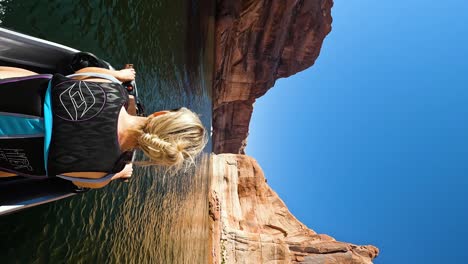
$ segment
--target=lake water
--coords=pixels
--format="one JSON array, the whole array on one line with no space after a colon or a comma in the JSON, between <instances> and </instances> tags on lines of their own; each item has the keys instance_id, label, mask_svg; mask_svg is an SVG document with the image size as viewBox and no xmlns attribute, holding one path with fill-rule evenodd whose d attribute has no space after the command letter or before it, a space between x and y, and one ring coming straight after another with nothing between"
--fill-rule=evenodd
<instances>
[{"instance_id":1,"label":"lake water","mask_svg":"<svg viewBox=\"0 0 468 264\"><path fill-rule=\"evenodd\" d=\"M133 177L129 183L114 182L103 189L95 190L71 198L40 206L0 218L0 263L206 263L209 255L208 242L208 204L207 199L210 168L207 155L201 157L197 168L175 176L167 176L153 168L135 168ZM214 2L205 0L195 1L178 0L174 1L91 0L83 1L60 0L28 1L2 0L0 4L0 14L1 26L96 54L117 68L127 63L133 63L137 71L138 87L148 113L163 109L171 109L185 106L200 114L207 129L211 126L211 87L213 46ZM206 153L212 151L208 146Z\"/></svg>"}]
</instances>

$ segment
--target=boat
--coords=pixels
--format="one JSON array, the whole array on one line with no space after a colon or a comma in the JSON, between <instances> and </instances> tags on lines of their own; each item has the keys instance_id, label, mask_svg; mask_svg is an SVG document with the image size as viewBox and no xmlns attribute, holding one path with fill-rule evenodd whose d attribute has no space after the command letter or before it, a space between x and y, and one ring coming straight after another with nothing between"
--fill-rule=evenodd
<instances>
[{"instance_id":1,"label":"boat","mask_svg":"<svg viewBox=\"0 0 468 264\"><path fill-rule=\"evenodd\" d=\"M80 69L87 67L99 67L103 68L114 69L109 63L88 52L83 52L73 48L49 41L16 32L15 31L0 27L0 66L6 66L17 67L30 70L42 74L50 74L59 73L65 75L71 74ZM0 216L9 214L32 207L66 198L86 192L88 189L78 188L69 181L56 177L42 177L38 178L21 176L16 176L12 177L0 177ZM130 104L133 108L133 114L140 115L144 115L144 110L143 105L138 97L138 92L136 82L123 83L132 99Z\"/></svg>"}]
</instances>

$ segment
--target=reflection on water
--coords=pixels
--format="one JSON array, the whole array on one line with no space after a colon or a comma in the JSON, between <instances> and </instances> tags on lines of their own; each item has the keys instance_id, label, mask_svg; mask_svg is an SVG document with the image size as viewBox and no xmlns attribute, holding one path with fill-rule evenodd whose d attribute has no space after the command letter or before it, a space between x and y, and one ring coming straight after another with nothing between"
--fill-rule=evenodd
<instances>
[{"instance_id":1,"label":"reflection on water","mask_svg":"<svg viewBox=\"0 0 468 264\"><path fill-rule=\"evenodd\" d=\"M208 255L207 195L209 166L208 157L200 157L197 172L191 171L173 176L166 176L152 168L136 168L129 184L116 182L101 190L93 190L88 193L0 218L0 256L3 263L205 263ZM128 62L135 65L140 92L148 112L185 106L201 114L201 119L208 129L211 125L211 93L213 9L215 5L207 0L194 1L178 0L174 1L98 0L46 0L40 1L0 1L0 10L6 11L1 16L2 26L97 54L117 67Z\"/></svg>"},{"instance_id":2,"label":"reflection on water","mask_svg":"<svg viewBox=\"0 0 468 264\"><path fill-rule=\"evenodd\" d=\"M113 240L122 239L119 243L113 244L109 254L117 261L129 262L133 260L139 263L157 263L162 260L171 260L175 263L192 263L196 260L202 260L207 258L208 225L208 209L206 199L208 190L209 156L205 154L201 160L197 173L189 172L179 175L175 178L162 177L153 179L149 185L149 190L140 195L140 199L144 199L145 203L144 207L139 206L139 201L135 199L128 199L124 200L124 206L119 218L115 219L115 231L111 233L117 236ZM138 193L144 187L132 184L129 193ZM148 188L148 181L143 184ZM120 234L126 234L123 238ZM205 263L204 260L198 263ZM154 174L150 172L145 174Z\"/></svg>"}]
</instances>

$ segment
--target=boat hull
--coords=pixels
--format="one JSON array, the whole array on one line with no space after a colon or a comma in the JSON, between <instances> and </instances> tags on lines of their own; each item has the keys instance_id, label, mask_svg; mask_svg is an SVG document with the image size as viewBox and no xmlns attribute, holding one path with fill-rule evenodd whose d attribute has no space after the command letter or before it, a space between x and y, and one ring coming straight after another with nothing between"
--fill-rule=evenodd
<instances>
[{"instance_id":1,"label":"boat hull","mask_svg":"<svg viewBox=\"0 0 468 264\"><path fill-rule=\"evenodd\" d=\"M63 73L61 68L64 62L69 62L81 51L62 45L23 34L10 30L4 28L0 28L0 66L8 66L24 68L39 73ZM80 192L80 190L70 182L59 178L46 178L38 179L19 176L13 177L0 177L0 216L19 211L31 207L72 196Z\"/></svg>"},{"instance_id":2,"label":"boat hull","mask_svg":"<svg viewBox=\"0 0 468 264\"><path fill-rule=\"evenodd\" d=\"M2 66L13 66L28 69L40 73L55 73L59 71L58 67L65 61L69 61L80 51L69 47L48 41L33 37L10 30L4 28L0 28L0 62Z\"/></svg>"}]
</instances>

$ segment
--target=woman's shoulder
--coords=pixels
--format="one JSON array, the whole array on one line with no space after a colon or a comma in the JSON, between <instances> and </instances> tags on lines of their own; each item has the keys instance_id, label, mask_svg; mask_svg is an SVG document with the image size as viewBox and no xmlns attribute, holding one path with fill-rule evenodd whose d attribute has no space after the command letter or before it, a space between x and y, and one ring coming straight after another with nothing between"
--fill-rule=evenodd
<instances>
[{"instance_id":1,"label":"woman's shoulder","mask_svg":"<svg viewBox=\"0 0 468 264\"><path fill-rule=\"evenodd\" d=\"M57 84L65 82L76 81L94 82L103 83L116 83L121 84L121 82L119 81L114 77L110 75L102 74L84 73L74 74L65 76L57 73L56 75L55 73L52 79L52 83L56 85Z\"/></svg>"}]
</instances>

